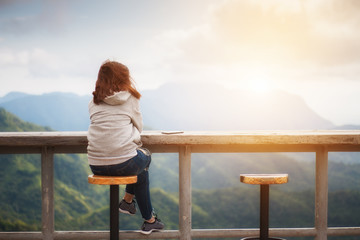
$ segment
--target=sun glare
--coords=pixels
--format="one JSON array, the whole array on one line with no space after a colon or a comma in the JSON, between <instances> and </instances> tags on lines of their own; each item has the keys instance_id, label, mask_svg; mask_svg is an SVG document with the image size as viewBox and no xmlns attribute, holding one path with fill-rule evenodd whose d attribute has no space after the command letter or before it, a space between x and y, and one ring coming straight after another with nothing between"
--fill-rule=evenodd
<instances>
[{"instance_id":1,"label":"sun glare","mask_svg":"<svg viewBox=\"0 0 360 240\"><path fill-rule=\"evenodd\" d=\"M269 77L269 76L266 75L261 73L255 73L248 75L246 81L248 82L248 86L249 90L250 90L257 93L263 93L267 92L271 90L271 81Z\"/></svg>"}]
</instances>

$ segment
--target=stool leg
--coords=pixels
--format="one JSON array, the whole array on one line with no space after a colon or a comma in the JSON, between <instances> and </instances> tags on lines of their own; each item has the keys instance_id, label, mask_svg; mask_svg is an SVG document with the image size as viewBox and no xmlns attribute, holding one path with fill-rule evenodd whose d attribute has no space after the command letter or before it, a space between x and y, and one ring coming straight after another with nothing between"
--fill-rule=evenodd
<instances>
[{"instance_id":1,"label":"stool leg","mask_svg":"<svg viewBox=\"0 0 360 240\"><path fill-rule=\"evenodd\" d=\"M118 208L119 202L119 185L110 185L110 240L119 240L119 212Z\"/></svg>"},{"instance_id":2,"label":"stool leg","mask_svg":"<svg viewBox=\"0 0 360 240\"><path fill-rule=\"evenodd\" d=\"M269 221L269 185L259 185L261 186L260 193L260 240L266 240L268 239Z\"/></svg>"}]
</instances>

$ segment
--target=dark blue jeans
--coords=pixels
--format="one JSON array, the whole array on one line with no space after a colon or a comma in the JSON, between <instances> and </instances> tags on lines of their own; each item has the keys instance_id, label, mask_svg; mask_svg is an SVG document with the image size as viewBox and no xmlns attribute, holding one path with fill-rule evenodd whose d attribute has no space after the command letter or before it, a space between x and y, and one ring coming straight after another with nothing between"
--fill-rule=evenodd
<instances>
[{"instance_id":1,"label":"dark blue jeans","mask_svg":"<svg viewBox=\"0 0 360 240\"><path fill-rule=\"evenodd\" d=\"M137 183L131 184L126 185L126 192L135 196L138 206L142 216L146 220L151 219L153 210L150 197L149 184L149 176L148 169L151 162L151 154L148 149L142 148L141 150L137 149L137 156L134 157L123 163L115 165L108 165L98 166L90 165L91 170L95 175L116 176L124 176L137 175L138 177Z\"/></svg>"}]
</instances>

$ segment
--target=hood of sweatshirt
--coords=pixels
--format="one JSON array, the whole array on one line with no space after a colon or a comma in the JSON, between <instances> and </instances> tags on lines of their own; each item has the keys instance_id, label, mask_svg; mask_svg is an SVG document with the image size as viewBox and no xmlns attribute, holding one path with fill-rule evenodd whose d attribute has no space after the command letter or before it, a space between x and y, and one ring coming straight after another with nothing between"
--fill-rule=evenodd
<instances>
[{"instance_id":1,"label":"hood of sweatshirt","mask_svg":"<svg viewBox=\"0 0 360 240\"><path fill-rule=\"evenodd\" d=\"M112 95L105 98L104 101L106 103L110 105L119 105L124 104L130 97L131 95L132 94L127 91L119 91L121 92L117 92Z\"/></svg>"}]
</instances>

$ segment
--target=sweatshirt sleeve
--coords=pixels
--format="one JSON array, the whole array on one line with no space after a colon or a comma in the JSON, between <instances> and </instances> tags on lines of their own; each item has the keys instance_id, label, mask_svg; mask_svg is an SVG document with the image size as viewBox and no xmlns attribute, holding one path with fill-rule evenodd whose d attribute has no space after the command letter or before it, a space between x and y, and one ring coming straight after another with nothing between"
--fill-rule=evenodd
<instances>
[{"instance_id":1,"label":"sweatshirt sleeve","mask_svg":"<svg viewBox=\"0 0 360 240\"><path fill-rule=\"evenodd\" d=\"M133 124L138 130L141 133L143 129L143 122L142 115L140 111L140 107L139 100L135 98L134 97L133 106L133 111L131 119Z\"/></svg>"}]
</instances>

